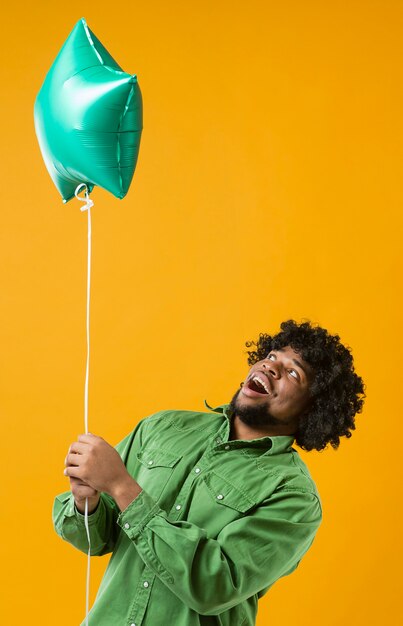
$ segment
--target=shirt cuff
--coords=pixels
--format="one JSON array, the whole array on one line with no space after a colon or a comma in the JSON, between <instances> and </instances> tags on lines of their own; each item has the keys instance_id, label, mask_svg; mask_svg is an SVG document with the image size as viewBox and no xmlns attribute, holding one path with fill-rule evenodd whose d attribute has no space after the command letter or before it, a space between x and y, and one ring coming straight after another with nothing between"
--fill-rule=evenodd
<instances>
[{"instance_id":1,"label":"shirt cuff","mask_svg":"<svg viewBox=\"0 0 403 626\"><path fill-rule=\"evenodd\" d=\"M117 519L117 523L125 532L130 539L136 539L141 533L148 523L155 515L164 513L155 500L146 492L143 489L140 494L120 513Z\"/></svg>"}]
</instances>

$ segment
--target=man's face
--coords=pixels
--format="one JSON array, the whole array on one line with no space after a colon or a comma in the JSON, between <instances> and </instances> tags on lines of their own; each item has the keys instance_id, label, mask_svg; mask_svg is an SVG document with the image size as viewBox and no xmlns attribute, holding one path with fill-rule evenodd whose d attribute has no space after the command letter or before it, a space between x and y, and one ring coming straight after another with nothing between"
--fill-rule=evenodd
<instances>
[{"instance_id":1,"label":"man's face","mask_svg":"<svg viewBox=\"0 0 403 626\"><path fill-rule=\"evenodd\" d=\"M266 358L254 364L251 368L246 379L231 401L231 408L241 421L252 427L274 426L283 429L290 430L291 435L297 427L299 417L309 404L309 387L313 379L313 370L290 346L281 349L270 351Z\"/></svg>"}]
</instances>

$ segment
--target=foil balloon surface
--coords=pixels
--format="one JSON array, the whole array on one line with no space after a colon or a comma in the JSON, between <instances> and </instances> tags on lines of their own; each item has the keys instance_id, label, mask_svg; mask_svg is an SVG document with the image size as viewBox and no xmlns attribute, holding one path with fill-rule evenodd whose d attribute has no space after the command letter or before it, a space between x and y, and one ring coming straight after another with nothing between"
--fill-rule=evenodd
<instances>
[{"instance_id":1,"label":"foil balloon surface","mask_svg":"<svg viewBox=\"0 0 403 626\"><path fill-rule=\"evenodd\" d=\"M85 183L90 192L96 186L100 186L119 198L124 198L129 188L137 162L142 128L142 98L136 75L125 73L88 27L85 20L81 19L70 34L52 65L36 98L34 110L35 128L43 158L53 181L65 202L74 197L75 190L80 183Z\"/></svg>"}]
</instances>

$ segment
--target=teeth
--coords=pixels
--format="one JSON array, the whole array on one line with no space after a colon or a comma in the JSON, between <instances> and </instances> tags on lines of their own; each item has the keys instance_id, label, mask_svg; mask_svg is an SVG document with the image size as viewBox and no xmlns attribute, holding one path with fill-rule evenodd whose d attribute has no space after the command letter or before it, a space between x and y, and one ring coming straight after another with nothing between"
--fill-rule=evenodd
<instances>
[{"instance_id":1,"label":"teeth","mask_svg":"<svg viewBox=\"0 0 403 626\"><path fill-rule=\"evenodd\" d=\"M258 376L254 376L252 380L260 384L265 390L267 394L269 394L269 390L267 385L265 381L261 378Z\"/></svg>"}]
</instances>

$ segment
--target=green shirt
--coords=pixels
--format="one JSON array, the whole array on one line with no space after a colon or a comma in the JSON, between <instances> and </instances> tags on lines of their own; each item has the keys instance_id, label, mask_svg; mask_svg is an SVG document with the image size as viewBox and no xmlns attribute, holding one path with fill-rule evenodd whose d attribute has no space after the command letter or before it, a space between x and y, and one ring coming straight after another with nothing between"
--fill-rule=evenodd
<instances>
[{"instance_id":1,"label":"green shirt","mask_svg":"<svg viewBox=\"0 0 403 626\"><path fill-rule=\"evenodd\" d=\"M292 445L294 438L290 436L265 437L252 440L228 440L231 426L226 404L210 413L186 411L162 411L143 420L117 447L129 473L135 478L144 490L122 513L112 498L103 493L96 511L89 518L92 555L112 554L89 617L89 625L98 626L251 626L255 623L258 600L278 578L291 573L311 544L321 520L321 508L319 495L304 463ZM88 547L83 515L76 510L72 493L66 492L56 497L53 510L55 529L61 537L86 554Z\"/></svg>"}]
</instances>

